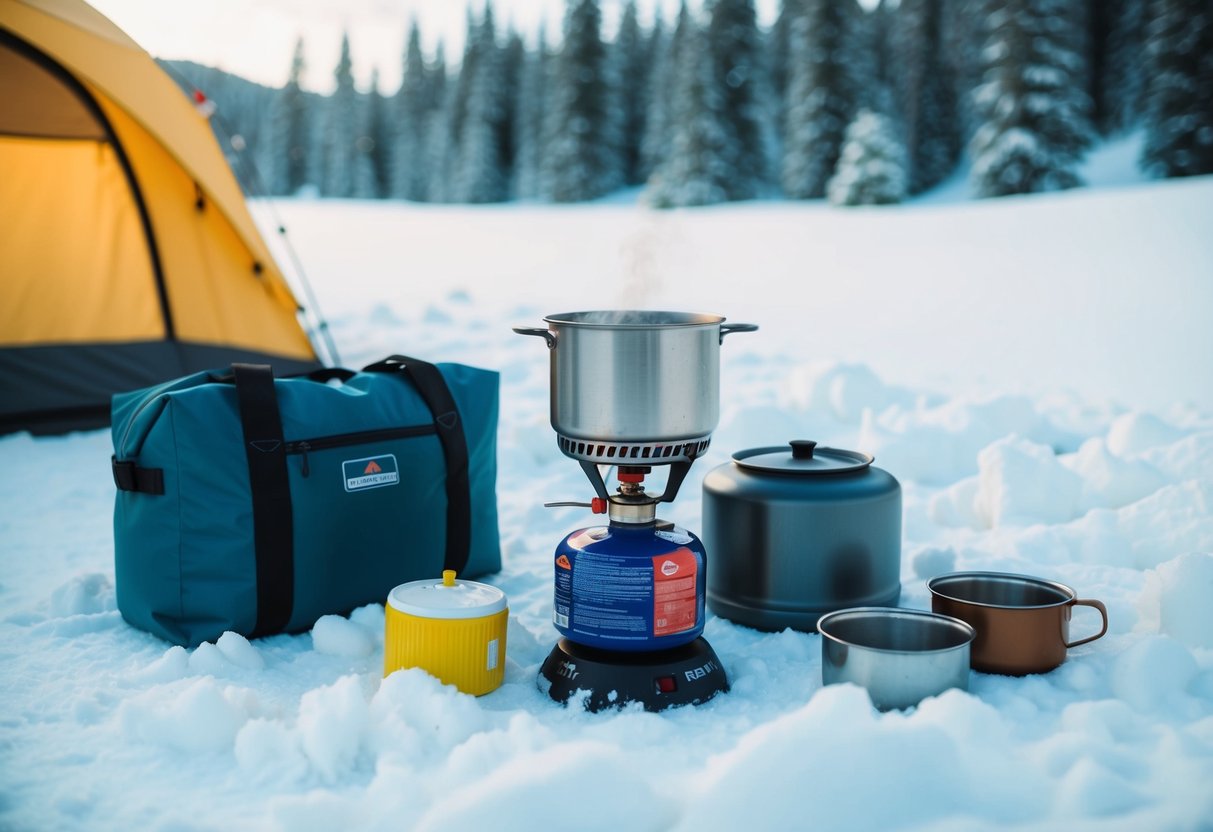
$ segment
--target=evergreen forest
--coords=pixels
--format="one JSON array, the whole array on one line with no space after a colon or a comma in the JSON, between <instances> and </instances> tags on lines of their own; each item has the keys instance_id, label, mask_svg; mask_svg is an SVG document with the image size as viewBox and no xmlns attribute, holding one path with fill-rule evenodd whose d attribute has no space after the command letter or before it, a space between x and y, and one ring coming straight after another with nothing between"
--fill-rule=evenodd
<instances>
[{"instance_id":1,"label":"evergreen forest","mask_svg":"<svg viewBox=\"0 0 1213 832\"><path fill-rule=\"evenodd\" d=\"M403 31L402 82L395 91L355 89L350 39L343 35L333 93L322 97L299 86L307 63L307 44L297 41L287 84L277 90L189 62L166 63L185 88L202 90L219 108L211 121L250 195L296 195L450 203L577 202L596 199L622 188L641 187L641 200L656 207L692 206L756 198L827 199L838 204L889 204L930 189L965 164L973 193L982 197L1065 189L1083 184L1078 172L1084 154L1099 138L1142 129L1141 169L1155 177L1213 174L1213 0L884 0L871 9L854 0L783 0L772 26L758 25L753 0L711 0L642 26L634 2L627 2L615 31L605 36L599 0L568 0L557 43L497 25L491 0L476 13L469 11L464 54L448 57L441 44L428 55L416 20Z\"/></svg>"}]
</instances>

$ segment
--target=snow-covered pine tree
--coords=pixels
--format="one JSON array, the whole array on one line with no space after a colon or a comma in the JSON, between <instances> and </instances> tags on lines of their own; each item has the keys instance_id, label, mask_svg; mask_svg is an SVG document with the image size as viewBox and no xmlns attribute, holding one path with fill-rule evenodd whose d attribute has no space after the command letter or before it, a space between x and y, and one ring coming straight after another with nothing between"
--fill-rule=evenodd
<instances>
[{"instance_id":1,"label":"snow-covered pine tree","mask_svg":"<svg viewBox=\"0 0 1213 832\"><path fill-rule=\"evenodd\" d=\"M900 203L907 193L906 163L905 152L891 119L872 110L862 109L848 127L837 168L827 187L829 201L836 205L879 205Z\"/></svg>"},{"instance_id":2,"label":"snow-covered pine tree","mask_svg":"<svg viewBox=\"0 0 1213 832\"><path fill-rule=\"evenodd\" d=\"M943 52L941 0L901 0L900 6L892 14L889 75L902 125L909 171L909 193L919 193L938 183L954 169L961 149L961 136L955 97L956 86L951 69L944 60Z\"/></svg>"},{"instance_id":3,"label":"snow-covered pine tree","mask_svg":"<svg viewBox=\"0 0 1213 832\"><path fill-rule=\"evenodd\" d=\"M396 138L391 156L391 193L393 197L413 201L423 201L427 198L429 165L426 156L426 138L432 106L430 98L430 81L422 49L420 27L415 17L411 22L403 62L402 83L393 101L393 107L396 126Z\"/></svg>"},{"instance_id":4,"label":"snow-covered pine tree","mask_svg":"<svg viewBox=\"0 0 1213 832\"><path fill-rule=\"evenodd\" d=\"M545 194L555 202L571 202L595 199L621 184L609 133L609 125L606 51L600 36L601 14L597 0L568 0L564 20L562 45L554 58L545 124L545 150L542 167L542 180Z\"/></svg>"},{"instance_id":5,"label":"snow-covered pine tree","mask_svg":"<svg viewBox=\"0 0 1213 832\"><path fill-rule=\"evenodd\" d=\"M454 134L458 139L453 176L453 200L457 202L482 203L502 201L507 198L508 177L501 154L501 131L505 112L506 92L503 88L502 55L497 45L492 5L486 2L481 22L469 31L469 40L458 88L463 92L461 122Z\"/></svg>"},{"instance_id":6,"label":"snow-covered pine tree","mask_svg":"<svg viewBox=\"0 0 1213 832\"><path fill-rule=\"evenodd\" d=\"M358 154L358 170L356 196L360 198L386 198L389 194L389 163L388 154L392 139L386 110L387 106L380 89L379 73L376 67L372 73L371 89L363 103L364 116L360 123L361 129L355 143Z\"/></svg>"},{"instance_id":7,"label":"snow-covered pine tree","mask_svg":"<svg viewBox=\"0 0 1213 832\"><path fill-rule=\"evenodd\" d=\"M441 126L431 137L431 200L438 202L462 202L462 184L460 171L464 132L468 117L472 86L480 56L478 32L479 28L469 4L466 15L466 34L462 59L448 86L444 103L444 115Z\"/></svg>"},{"instance_id":8,"label":"snow-covered pine tree","mask_svg":"<svg viewBox=\"0 0 1213 832\"><path fill-rule=\"evenodd\" d=\"M427 200L433 202L448 202L450 192L451 144L451 124L453 119L454 101L456 85L448 80L444 44L440 40L436 48L434 61L428 73L429 85L429 97L432 107L426 130L426 155L429 169L427 177L428 181Z\"/></svg>"},{"instance_id":9,"label":"snow-covered pine tree","mask_svg":"<svg viewBox=\"0 0 1213 832\"><path fill-rule=\"evenodd\" d=\"M1155 176L1174 177L1213 173L1213 12L1213 3L1208 0L1149 0L1146 33L1144 107L1145 142L1140 163L1143 170Z\"/></svg>"},{"instance_id":10,"label":"snow-covered pine tree","mask_svg":"<svg viewBox=\"0 0 1213 832\"><path fill-rule=\"evenodd\" d=\"M275 158L277 162L273 174L272 192L281 195L293 195L307 182L310 144L309 124L310 112L308 95L301 89L301 80L306 68L304 42L301 36L296 42L291 63L290 74L286 85L276 97L273 109L274 132L277 138Z\"/></svg>"},{"instance_id":11,"label":"snow-covered pine tree","mask_svg":"<svg viewBox=\"0 0 1213 832\"><path fill-rule=\"evenodd\" d=\"M1082 58L1073 51L1076 40L1067 27L1073 23L1060 7L1069 0L987 0L984 81L974 93L974 109L980 123L970 145L972 185L978 196L984 197L1062 189L1082 184L1075 168L1091 140L1090 101L1076 77L1081 77Z\"/></svg>"},{"instance_id":12,"label":"snow-covered pine tree","mask_svg":"<svg viewBox=\"0 0 1213 832\"><path fill-rule=\"evenodd\" d=\"M785 193L793 199L823 198L827 183L836 165L846 128L849 123L858 91L850 69L857 64L854 27L860 11L854 0L800 0L800 7L792 19L789 46L789 73L785 108L784 141L781 181Z\"/></svg>"},{"instance_id":13,"label":"snow-covered pine tree","mask_svg":"<svg viewBox=\"0 0 1213 832\"><path fill-rule=\"evenodd\" d=\"M502 98L500 118L497 124L497 134L502 171L506 181L505 191L508 196L510 192L510 186L514 179L517 151L515 142L517 134L516 123L518 112L518 92L526 57L526 49L521 35L511 28L507 33L505 45L499 50L501 94Z\"/></svg>"},{"instance_id":14,"label":"snow-covered pine tree","mask_svg":"<svg viewBox=\"0 0 1213 832\"><path fill-rule=\"evenodd\" d=\"M646 182L663 162L668 151L670 135L670 109L672 105L674 54L679 36L677 27L672 36L667 36L663 19L659 13L655 15L654 25L649 37L650 69L647 85L645 129L640 146L640 175ZM678 17L680 24L687 14L684 2Z\"/></svg>"},{"instance_id":15,"label":"snow-covered pine tree","mask_svg":"<svg viewBox=\"0 0 1213 832\"><path fill-rule=\"evenodd\" d=\"M635 0L627 0L616 37L610 52L610 59L613 64L614 92L617 103L616 109L619 160L623 182L626 186L644 182L642 175L641 146L645 131L649 69L649 43L638 21Z\"/></svg>"},{"instance_id":16,"label":"snow-covered pine tree","mask_svg":"<svg viewBox=\"0 0 1213 832\"><path fill-rule=\"evenodd\" d=\"M340 57L334 72L337 87L329 98L325 114L324 135L325 178L321 186L322 195L337 197L352 197L355 192L355 184L357 151L355 146L356 130L352 128L358 124L358 96L354 85L348 33L343 33Z\"/></svg>"},{"instance_id":17,"label":"snow-covered pine tree","mask_svg":"<svg viewBox=\"0 0 1213 832\"><path fill-rule=\"evenodd\" d=\"M1139 118L1141 101L1144 15L1145 3L1140 0L1096 0L1089 5L1092 47L1092 92L1094 121L1103 135L1113 135L1128 128Z\"/></svg>"},{"instance_id":18,"label":"snow-covered pine tree","mask_svg":"<svg viewBox=\"0 0 1213 832\"><path fill-rule=\"evenodd\" d=\"M753 0L711 0L707 7L709 16L706 33L706 47L712 72L711 82L720 98L720 123L724 133L727 174L724 182L727 198L732 200L753 198L767 173L766 146L763 125L767 92L762 71L761 40L757 26Z\"/></svg>"},{"instance_id":19,"label":"snow-covered pine tree","mask_svg":"<svg viewBox=\"0 0 1213 832\"><path fill-rule=\"evenodd\" d=\"M973 105L974 92L982 80L981 56L984 40L983 0L941 0L941 32L943 61L953 79L957 115L962 147L968 144L978 125Z\"/></svg>"},{"instance_id":20,"label":"snow-covered pine tree","mask_svg":"<svg viewBox=\"0 0 1213 832\"><path fill-rule=\"evenodd\" d=\"M644 194L645 201L658 208L706 205L727 201L729 193L727 185L731 172L728 156L728 138L723 123L723 104L711 56L707 48L707 34L692 18L684 22L683 41L679 50L674 99L677 105L673 113L673 130L669 155L649 181Z\"/></svg>"},{"instance_id":21,"label":"snow-covered pine tree","mask_svg":"<svg viewBox=\"0 0 1213 832\"><path fill-rule=\"evenodd\" d=\"M788 79L790 74L788 57L793 17L800 7L798 0L780 0L779 11L766 37L766 45L767 63L771 94L775 104L776 125L783 125Z\"/></svg>"},{"instance_id":22,"label":"snow-covered pine tree","mask_svg":"<svg viewBox=\"0 0 1213 832\"><path fill-rule=\"evenodd\" d=\"M545 27L540 25L536 48L526 53L515 100L514 140L515 158L513 190L519 199L536 200L540 196L539 169L542 152L543 122L546 103L546 78L549 67L549 54L546 43Z\"/></svg>"}]
</instances>

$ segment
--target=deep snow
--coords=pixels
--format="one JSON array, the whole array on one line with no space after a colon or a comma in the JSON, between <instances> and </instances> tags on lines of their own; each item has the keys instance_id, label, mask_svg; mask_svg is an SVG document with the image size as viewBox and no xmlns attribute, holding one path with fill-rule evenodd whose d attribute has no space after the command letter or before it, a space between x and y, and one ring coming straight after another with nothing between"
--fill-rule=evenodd
<instances>
[{"instance_id":1,"label":"deep snow","mask_svg":"<svg viewBox=\"0 0 1213 832\"><path fill-rule=\"evenodd\" d=\"M350 366L397 351L502 370L499 497L506 569L490 580L509 595L511 614L505 686L477 700L412 670L381 680L383 607L321 620L312 633L248 642L234 633L189 652L123 624L114 604L108 433L33 440L24 434L0 439L0 829L894 829L1197 829L1213 827L1213 333L1213 247L1207 229L1213 182L1209 179L975 204L855 211L771 203L656 214L627 205L477 209L296 202L279 204ZM722 351L722 418L708 458L698 463L667 517L698 530L700 479L735 450L805 437L869 452L904 485L903 607L929 608L925 578L952 569L1002 569L1060 580L1109 606L1109 635L1075 650L1056 672L1019 679L973 673L969 694L953 690L906 713L876 714L859 687L820 688L820 637L797 632L761 633L712 618L705 629L733 680L733 691L700 708L591 715L550 703L535 686L536 668L551 645L551 550L565 532L594 521L581 509L543 509L542 501L589 497L580 468L560 455L547 420L547 354L538 340L509 332L555 311L634 306L718 312L763 328L727 338ZM1079 608L1074 633L1096 627L1095 613Z\"/></svg>"}]
</instances>

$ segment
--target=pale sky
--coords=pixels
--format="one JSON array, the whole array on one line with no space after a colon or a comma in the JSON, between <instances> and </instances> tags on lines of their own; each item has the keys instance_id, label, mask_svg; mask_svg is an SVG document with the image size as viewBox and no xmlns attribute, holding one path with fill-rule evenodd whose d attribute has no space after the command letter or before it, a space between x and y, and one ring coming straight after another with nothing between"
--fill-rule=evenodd
<instances>
[{"instance_id":1,"label":"pale sky","mask_svg":"<svg viewBox=\"0 0 1213 832\"><path fill-rule=\"evenodd\" d=\"M373 68L379 68L382 92L391 92L399 85L403 51L410 18L418 18L428 51L442 38L449 63L457 62L462 52L468 3L464 0L88 0L156 58L187 59L223 69L267 85L280 86L286 81L296 38L302 35L309 69L303 86L321 92L330 92L343 29L349 31L355 76L361 89L368 88ZM494 11L499 30L510 22L530 40L545 22L549 42L558 38L566 0L494 0ZM658 8L670 22L676 13L679 0L638 0L641 20L647 26ZM625 0L601 0L605 30L612 34ZM778 0L756 0L759 19L765 26L774 19ZM484 0L470 0L478 18ZM701 0L689 0L693 8L701 5Z\"/></svg>"}]
</instances>

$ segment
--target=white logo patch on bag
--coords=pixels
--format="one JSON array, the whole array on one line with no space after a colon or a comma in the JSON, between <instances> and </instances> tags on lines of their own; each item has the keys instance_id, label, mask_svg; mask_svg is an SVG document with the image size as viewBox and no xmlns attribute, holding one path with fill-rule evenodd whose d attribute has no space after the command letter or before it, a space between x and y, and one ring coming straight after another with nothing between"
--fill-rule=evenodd
<instances>
[{"instance_id":1,"label":"white logo patch on bag","mask_svg":"<svg viewBox=\"0 0 1213 832\"><path fill-rule=\"evenodd\" d=\"M343 461L342 467L345 490L351 492L399 484L399 468L394 454L383 455L352 460Z\"/></svg>"}]
</instances>

